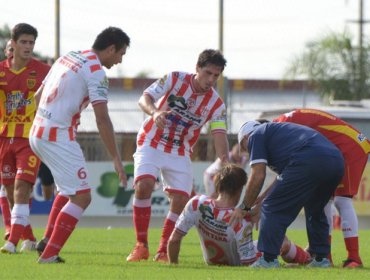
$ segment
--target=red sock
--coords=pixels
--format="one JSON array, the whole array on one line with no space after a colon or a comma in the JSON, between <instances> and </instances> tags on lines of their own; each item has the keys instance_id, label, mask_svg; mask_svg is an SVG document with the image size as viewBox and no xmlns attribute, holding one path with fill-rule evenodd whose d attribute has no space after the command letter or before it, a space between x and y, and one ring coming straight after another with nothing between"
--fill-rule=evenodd
<instances>
[{"instance_id":1,"label":"red sock","mask_svg":"<svg viewBox=\"0 0 370 280\"><path fill-rule=\"evenodd\" d=\"M28 226L25 226L23 233L21 237L23 240L27 240L36 241L36 239L33 233L32 228L30 224L26 225Z\"/></svg>"},{"instance_id":2,"label":"red sock","mask_svg":"<svg viewBox=\"0 0 370 280\"><path fill-rule=\"evenodd\" d=\"M348 251L348 259L354 260L355 261L359 263L362 263L361 259L359 255L359 246L358 237L350 237L344 239L347 251Z\"/></svg>"},{"instance_id":3,"label":"red sock","mask_svg":"<svg viewBox=\"0 0 370 280\"><path fill-rule=\"evenodd\" d=\"M6 196L4 197L0 197L0 205L3 218L4 225L7 232L10 232L11 224L11 215L10 206L7 198Z\"/></svg>"},{"instance_id":4,"label":"red sock","mask_svg":"<svg viewBox=\"0 0 370 280\"><path fill-rule=\"evenodd\" d=\"M133 219L134 227L136 232L136 236L137 242L141 242L145 244L148 244L148 230L150 221L151 211L151 207L141 207L133 206Z\"/></svg>"},{"instance_id":5,"label":"red sock","mask_svg":"<svg viewBox=\"0 0 370 280\"><path fill-rule=\"evenodd\" d=\"M302 264L306 264L309 263L311 257L309 253L307 252L302 248L296 245L296 256L294 258L294 263Z\"/></svg>"},{"instance_id":6,"label":"red sock","mask_svg":"<svg viewBox=\"0 0 370 280\"><path fill-rule=\"evenodd\" d=\"M21 224L12 224L10 234L8 241L9 241L15 245L16 247L22 235L25 228L25 226Z\"/></svg>"},{"instance_id":7,"label":"red sock","mask_svg":"<svg viewBox=\"0 0 370 280\"><path fill-rule=\"evenodd\" d=\"M53 203L52 208L49 215L45 233L44 232L44 237L50 239L50 238L52 234L55 222L61 210L64 206L69 200L69 198L65 196L61 195L58 194L55 198Z\"/></svg>"},{"instance_id":8,"label":"red sock","mask_svg":"<svg viewBox=\"0 0 370 280\"><path fill-rule=\"evenodd\" d=\"M41 258L46 259L59 254L60 251L69 237L72 233L75 227L79 220L76 218L64 212L60 212L55 222L55 227L51 236L44 251L41 256Z\"/></svg>"},{"instance_id":9,"label":"red sock","mask_svg":"<svg viewBox=\"0 0 370 280\"><path fill-rule=\"evenodd\" d=\"M165 220L161 238L159 247L157 252L159 253L162 252L166 253L167 251L167 246L168 240L175 226L175 222L167 218Z\"/></svg>"}]
</instances>

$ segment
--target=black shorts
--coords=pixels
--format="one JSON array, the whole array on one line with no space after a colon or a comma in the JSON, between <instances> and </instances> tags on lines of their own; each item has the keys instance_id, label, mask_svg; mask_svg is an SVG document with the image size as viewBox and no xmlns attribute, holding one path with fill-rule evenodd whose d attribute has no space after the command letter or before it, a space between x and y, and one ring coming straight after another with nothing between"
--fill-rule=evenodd
<instances>
[{"instance_id":1,"label":"black shorts","mask_svg":"<svg viewBox=\"0 0 370 280\"><path fill-rule=\"evenodd\" d=\"M42 162L41 162L38 174L38 178L40 178L41 184L44 186L48 186L53 184L54 183L54 179L49 168Z\"/></svg>"}]
</instances>

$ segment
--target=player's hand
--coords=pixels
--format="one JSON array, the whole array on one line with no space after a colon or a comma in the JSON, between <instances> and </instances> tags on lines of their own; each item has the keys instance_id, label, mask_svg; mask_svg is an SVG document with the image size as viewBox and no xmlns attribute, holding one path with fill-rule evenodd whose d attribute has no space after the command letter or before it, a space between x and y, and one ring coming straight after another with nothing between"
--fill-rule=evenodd
<instances>
[{"instance_id":1,"label":"player's hand","mask_svg":"<svg viewBox=\"0 0 370 280\"><path fill-rule=\"evenodd\" d=\"M233 226L237 225L237 224L241 223L242 220L246 213L246 211L244 211L238 208L235 208L233 212L230 215L229 224Z\"/></svg>"},{"instance_id":2,"label":"player's hand","mask_svg":"<svg viewBox=\"0 0 370 280\"><path fill-rule=\"evenodd\" d=\"M155 123L158 128L163 129L166 127L167 121L167 115L171 113L171 111L156 111L153 115L153 119Z\"/></svg>"},{"instance_id":3,"label":"player's hand","mask_svg":"<svg viewBox=\"0 0 370 280\"><path fill-rule=\"evenodd\" d=\"M119 160L119 162L114 161L114 166L119 178L120 186L126 188L127 186L127 177L122 164Z\"/></svg>"}]
</instances>

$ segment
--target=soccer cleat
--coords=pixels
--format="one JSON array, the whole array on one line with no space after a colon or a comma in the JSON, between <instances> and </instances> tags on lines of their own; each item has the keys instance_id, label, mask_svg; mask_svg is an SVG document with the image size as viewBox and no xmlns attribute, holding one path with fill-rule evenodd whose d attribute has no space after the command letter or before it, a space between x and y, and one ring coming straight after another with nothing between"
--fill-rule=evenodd
<instances>
[{"instance_id":1,"label":"soccer cleat","mask_svg":"<svg viewBox=\"0 0 370 280\"><path fill-rule=\"evenodd\" d=\"M333 266L329 259L328 258L324 258L320 261L315 260L317 259L313 259L311 262L306 265L306 267L313 268L329 268Z\"/></svg>"},{"instance_id":2,"label":"soccer cleat","mask_svg":"<svg viewBox=\"0 0 370 280\"><path fill-rule=\"evenodd\" d=\"M149 257L149 251L145 244L141 242L137 242L133 250L126 259L129 262L137 262L143 260L147 260Z\"/></svg>"},{"instance_id":3,"label":"soccer cleat","mask_svg":"<svg viewBox=\"0 0 370 280\"><path fill-rule=\"evenodd\" d=\"M26 240L24 240L21 245L20 252L26 252L35 251L36 249L36 241Z\"/></svg>"},{"instance_id":4,"label":"soccer cleat","mask_svg":"<svg viewBox=\"0 0 370 280\"><path fill-rule=\"evenodd\" d=\"M51 257L50 258L44 259L40 257L37 261L38 263L43 264L60 263L65 263L65 260L63 259L57 255Z\"/></svg>"},{"instance_id":5,"label":"soccer cleat","mask_svg":"<svg viewBox=\"0 0 370 280\"><path fill-rule=\"evenodd\" d=\"M278 268L280 266L278 261L277 259L273 259L275 260L271 262L267 262L264 258L263 256L262 256L258 258L254 263L250 265L250 267L255 268Z\"/></svg>"},{"instance_id":6,"label":"soccer cleat","mask_svg":"<svg viewBox=\"0 0 370 280\"><path fill-rule=\"evenodd\" d=\"M8 241L4 244L4 246L0 248L0 251L3 253L11 254L15 254L16 252L16 248L14 244Z\"/></svg>"},{"instance_id":7,"label":"soccer cleat","mask_svg":"<svg viewBox=\"0 0 370 280\"><path fill-rule=\"evenodd\" d=\"M40 256L41 256L41 255L45 249L48 241L48 238L44 238L40 240L36 245L36 249Z\"/></svg>"},{"instance_id":8,"label":"soccer cleat","mask_svg":"<svg viewBox=\"0 0 370 280\"><path fill-rule=\"evenodd\" d=\"M167 253L163 252L159 252L154 256L153 261L165 263L168 263L169 261Z\"/></svg>"},{"instance_id":9,"label":"soccer cleat","mask_svg":"<svg viewBox=\"0 0 370 280\"><path fill-rule=\"evenodd\" d=\"M351 259L346 259L348 260L343 261L343 263L342 267L345 268L362 268L363 266L363 264L362 263Z\"/></svg>"}]
</instances>

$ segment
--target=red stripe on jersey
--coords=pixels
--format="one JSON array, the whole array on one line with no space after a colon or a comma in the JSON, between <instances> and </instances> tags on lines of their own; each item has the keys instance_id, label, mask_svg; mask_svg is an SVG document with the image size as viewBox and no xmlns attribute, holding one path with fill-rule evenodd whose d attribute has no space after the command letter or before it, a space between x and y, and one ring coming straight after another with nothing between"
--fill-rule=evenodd
<instances>
[{"instance_id":1,"label":"red stripe on jersey","mask_svg":"<svg viewBox=\"0 0 370 280\"><path fill-rule=\"evenodd\" d=\"M97 60L97 56L95 54L87 56L87 59L92 60Z\"/></svg>"},{"instance_id":2,"label":"red stripe on jersey","mask_svg":"<svg viewBox=\"0 0 370 280\"><path fill-rule=\"evenodd\" d=\"M177 124L174 122L172 122L171 126L169 129L170 133L169 134L169 140L166 143L164 151L170 154L173 147L173 143L170 139L174 139L176 128ZM185 77L185 80L187 83L184 82L181 86L176 95L177 96L184 96L190 85L190 79L191 75L189 75ZM179 139L182 140L184 139Z\"/></svg>"},{"instance_id":3,"label":"red stripe on jersey","mask_svg":"<svg viewBox=\"0 0 370 280\"><path fill-rule=\"evenodd\" d=\"M217 219L219 214L220 214L220 213L219 209L215 208L213 210L214 218Z\"/></svg>"},{"instance_id":4,"label":"red stripe on jersey","mask_svg":"<svg viewBox=\"0 0 370 280\"><path fill-rule=\"evenodd\" d=\"M95 65L91 65L90 68L91 73L95 73L93 72L97 71L101 69L101 66L98 64L93 64Z\"/></svg>"},{"instance_id":5,"label":"red stripe on jersey","mask_svg":"<svg viewBox=\"0 0 370 280\"><path fill-rule=\"evenodd\" d=\"M159 110L163 108L166 103L167 99L174 87L178 79L176 75L172 75L172 83L171 87L164 96L161 101L161 102L158 107ZM157 129L155 134L150 144L151 147L156 148L157 148L158 144L160 141L163 130L161 129ZM150 131L145 129L147 128L143 128L147 131Z\"/></svg>"},{"instance_id":6,"label":"red stripe on jersey","mask_svg":"<svg viewBox=\"0 0 370 280\"><path fill-rule=\"evenodd\" d=\"M208 117L207 116L207 121L209 120L214 113L223 103L223 102L219 97L210 111Z\"/></svg>"},{"instance_id":7,"label":"red stripe on jersey","mask_svg":"<svg viewBox=\"0 0 370 280\"><path fill-rule=\"evenodd\" d=\"M193 199L192 203L192 207L193 211L196 211L198 207L199 199Z\"/></svg>"},{"instance_id":8,"label":"red stripe on jersey","mask_svg":"<svg viewBox=\"0 0 370 280\"><path fill-rule=\"evenodd\" d=\"M36 137L40 139L41 139L44 131L45 127L38 127L36 131Z\"/></svg>"},{"instance_id":9,"label":"red stripe on jersey","mask_svg":"<svg viewBox=\"0 0 370 280\"><path fill-rule=\"evenodd\" d=\"M84 50L86 51L82 51L81 54L83 54L91 52L91 50Z\"/></svg>"},{"instance_id":10,"label":"red stripe on jersey","mask_svg":"<svg viewBox=\"0 0 370 280\"><path fill-rule=\"evenodd\" d=\"M242 223L237 223L233 228L235 233L239 232L242 227Z\"/></svg>"},{"instance_id":11,"label":"red stripe on jersey","mask_svg":"<svg viewBox=\"0 0 370 280\"><path fill-rule=\"evenodd\" d=\"M23 137L24 127L26 125L22 124L16 124L15 126L14 137Z\"/></svg>"},{"instance_id":12,"label":"red stripe on jersey","mask_svg":"<svg viewBox=\"0 0 370 280\"><path fill-rule=\"evenodd\" d=\"M145 141L145 137L150 130L151 130L154 123L154 122L153 118L148 121L148 122L144 127L144 132L139 135L138 142L138 146L141 146L144 142Z\"/></svg>"},{"instance_id":13,"label":"red stripe on jersey","mask_svg":"<svg viewBox=\"0 0 370 280\"><path fill-rule=\"evenodd\" d=\"M52 142L56 142L57 138L57 129L59 128L55 127L51 127L49 131L49 135L48 140Z\"/></svg>"},{"instance_id":14,"label":"red stripe on jersey","mask_svg":"<svg viewBox=\"0 0 370 280\"><path fill-rule=\"evenodd\" d=\"M73 127L69 127L68 130L69 136L69 140L74 141L75 139L74 128Z\"/></svg>"}]
</instances>

